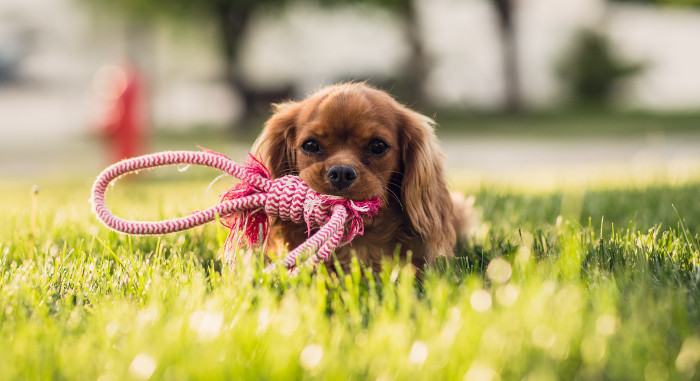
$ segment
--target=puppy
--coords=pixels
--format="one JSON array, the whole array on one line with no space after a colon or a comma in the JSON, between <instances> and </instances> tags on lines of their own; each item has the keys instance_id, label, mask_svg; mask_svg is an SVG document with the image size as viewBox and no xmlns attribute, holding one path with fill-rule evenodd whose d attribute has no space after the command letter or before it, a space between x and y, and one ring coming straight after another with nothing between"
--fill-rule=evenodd
<instances>
[{"instance_id":1,"label":"puppy","mask_svg":"<svg viewBox=\"0 0 700 381\"><path fill-rule=\"evenodd\" d=\"M266 123L253 148L253 153L262 159L275 178L290 174L297 175L318 193L336 195L355 200L365 200L379 195L382 205L379 214L372 219L365 219L365 233L339 249L335 253L342 266L347 267L354 252L361 261L375 270L380 269L382 256L393 256L398 249L402 258L406 258L409 252L414 265L419 268L434 261L438 255L452 256L458 232L463 230L463 213L456 209L446 185L443 163L444 157L435 137L432 120L400 104L386 93L362 83L345 83L324 88L303 101L283 103L275 106L273 115ZM292 249L308 238L306 226L276 219L271 224L272 247Z\"/></svg>"}]
</instances>

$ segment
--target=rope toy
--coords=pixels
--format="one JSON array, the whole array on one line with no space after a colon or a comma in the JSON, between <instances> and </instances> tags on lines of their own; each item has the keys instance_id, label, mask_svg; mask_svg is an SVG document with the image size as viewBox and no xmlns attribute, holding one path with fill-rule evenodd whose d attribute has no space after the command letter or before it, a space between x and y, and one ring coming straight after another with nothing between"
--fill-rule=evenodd
<instances>
[{"instance_id":1,"label":"rope toy","mask_svg":"<svg viewBox=\"0 0 700 381\"><path fill-rule=\"evenodd\" d=\"M109 166L96 179L92 188L91 202L93 211L106 226L118 232L137 235L157 235L186 230L209 222L219 217L222 224L231 230L223 250L228 251L240 246L240 237L250 246L266 240L269 233L269 216L307 224L309 238L285 256L282 262L284 267L295 273L300 269L295 267L301 259L302 254L316 252L303 263L315 268L318 262L328 260L335 249L350 242L355 237L364 233L363 217L372 217L377 214L380 204L379 197L364 201L354 201L330 195L321 195L313 190L297 176L290 175L272 180L270 172L261 162L251 155L249 161L243 165L238 164L222 154L206 149L202 152L182 151L169 151L127 159ZM159 221L132 221L123 219L112 214L105 204L105 192L112 181L126 173L174 164L202 165L218 169L242 181L221 195L219 204L183 217ZM311 235L312 229L317 229L316 233Z\"/></svg>"}]
</instances>

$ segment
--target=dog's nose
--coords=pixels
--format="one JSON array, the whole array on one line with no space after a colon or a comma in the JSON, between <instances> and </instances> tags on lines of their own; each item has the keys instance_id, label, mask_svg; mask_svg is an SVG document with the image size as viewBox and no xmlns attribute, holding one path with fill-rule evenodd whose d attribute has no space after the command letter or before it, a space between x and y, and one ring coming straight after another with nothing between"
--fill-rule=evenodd
<instances>
[{"instance_id":1,"label":"dog's nose","mask_svg":"<svg viewBox=\"0 0 700 381\"><path fill-rule=\"evenodd\" d=\"M346 165L334 165L327 171L327 176L333 186L340 190L344 189L350 186L355 180L358 176L356 171L353 167Z\"/></svg>"}]
</instances>

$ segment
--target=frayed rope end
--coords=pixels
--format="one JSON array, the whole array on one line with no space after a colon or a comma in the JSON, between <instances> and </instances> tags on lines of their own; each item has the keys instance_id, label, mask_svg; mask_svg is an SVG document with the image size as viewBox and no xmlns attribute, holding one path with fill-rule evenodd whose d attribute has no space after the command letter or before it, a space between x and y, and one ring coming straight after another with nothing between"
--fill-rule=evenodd
<instances>
[{"instance_id":1,"label":"frayed rope end","mask_svg":"<svg viewBox=\"0 0 700 381\"><path fill-rule=\"evenodd\" d=\"M251 247L265 241L269 234L269 220L263 208L257 208L259 209L243 211L222 216L220 220L222 224L231 230L225 245L226 251L230 251L239 248L244 241L248 247ZM261 190L246 182L241 182L236 184L221 196L220 202L224 202L241 198L262 192ZM249 159L244 162L244 169L246 173L250 175L263 177L269 179L271 175L269 171L260 160L249 154Z\"/></svg>"}]
</instances>

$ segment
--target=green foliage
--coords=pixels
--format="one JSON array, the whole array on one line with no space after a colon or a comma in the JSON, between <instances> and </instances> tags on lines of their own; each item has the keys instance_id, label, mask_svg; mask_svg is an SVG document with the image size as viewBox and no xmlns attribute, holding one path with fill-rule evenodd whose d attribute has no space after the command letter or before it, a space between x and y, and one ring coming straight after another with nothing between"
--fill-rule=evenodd
<instances>
[{"instance_id":1,"label":"green foliage","mask_svg":"<svg viewBox=\"0 0 700 381\"><path fill-rule=\"evenodd\" d=\"M108 12L123 12L129 17L143 20L157 17L168 18L174 17L179 20L197 18L212 19L221 7L225 7L247 13L251 10L263 7L273 7L285 4L288 0L201 0L195 1L181 0L98 0L87 3L90 6Z\"/></svg>"},{"instance_id":2,"label":"green foliage","mask_svg":"<svg viewBox=\"0 0 700 381\"><path fill-rule=\"evenodd\" d=\"M573 48L564 59L559 69L559 73L563 81L576 101L592 104L603 104L609 101L614 94L615 88L621 81L639 73L644 66L637 63L629 63L618 57L606 36L598 32L590 30L582 30L578 35L573 44Z\"/></svg>"},{"instance_id":3,"label":"green foliage","mask_svg":"<svg viewBox=\"0 0 700 381\"><path fill-rule=\"evenodd\" d=\"M633 3L637 3L659 5L671 5L694 6L700 6L700 0L609 0L613 2Z\"/></svg>"},{"instance_id":4,"label":"green foliage","mask_svg":"<svg viewBox=\"0 0 700 381\"><path fill-rule=\"evenodd\" d=\"M366 4L380 7L392 10L402 10L411 7L415 0L321 0L319 4L326 5L349 4Z\"/></svg>"},{"instance_id":5,"label":"green foliage","mask_svg":"<svg viewBox=\"0 0 700 381\"><path fill-rule=\"evenodd\" d=\"M227 12L233 12L247 18L254 10L264 9L272 11L295 0L200 0L196 1L184 0L99 0L86 2L86 5L104 13L110 14L114 12L121 13L127 17L145 21L156 18L190 22L194 21L209 22L218 20L223 9ZM391 10L400 10L408 8L413 0L315 0L319 5L364 4L382 7Z\"/></svg>"},{"instance_id":6,"label":"green foliage","mask_svg":"<svg viewBox=\"0 0 700 381\"><path fill-rule=\"evenodd\" d=\"M695 201L700 182L677 186L664 185L642 188L606 187L575 195L562 191L543 194L507 191L494 185L473 190L486 219L474 243L462 247L456 260L440 261L416 281L414 268L389 260L379 274L368 274L355 262L348 273L328 274L323 268L316 276L305 272L293 279L283 272L263 273L260 252L241 253L235 271L222 270L217 255L226 232L214 225L162 237L128 237L108 231L95 220L86 201L89 181L74 184L42 184L36 226L32 227L30 186L5 186L0 193L0 273L0 379L466 379L512 379L535 378L568 379L695 379L700 373L700 273L698 269L700 208ZM208 180L183 181L183 173L175 180L121 182L108 195L108 204L126 218L155 219L180 215L208 204L216 196L204 194Z\"/></svg>"}]
</instances>

